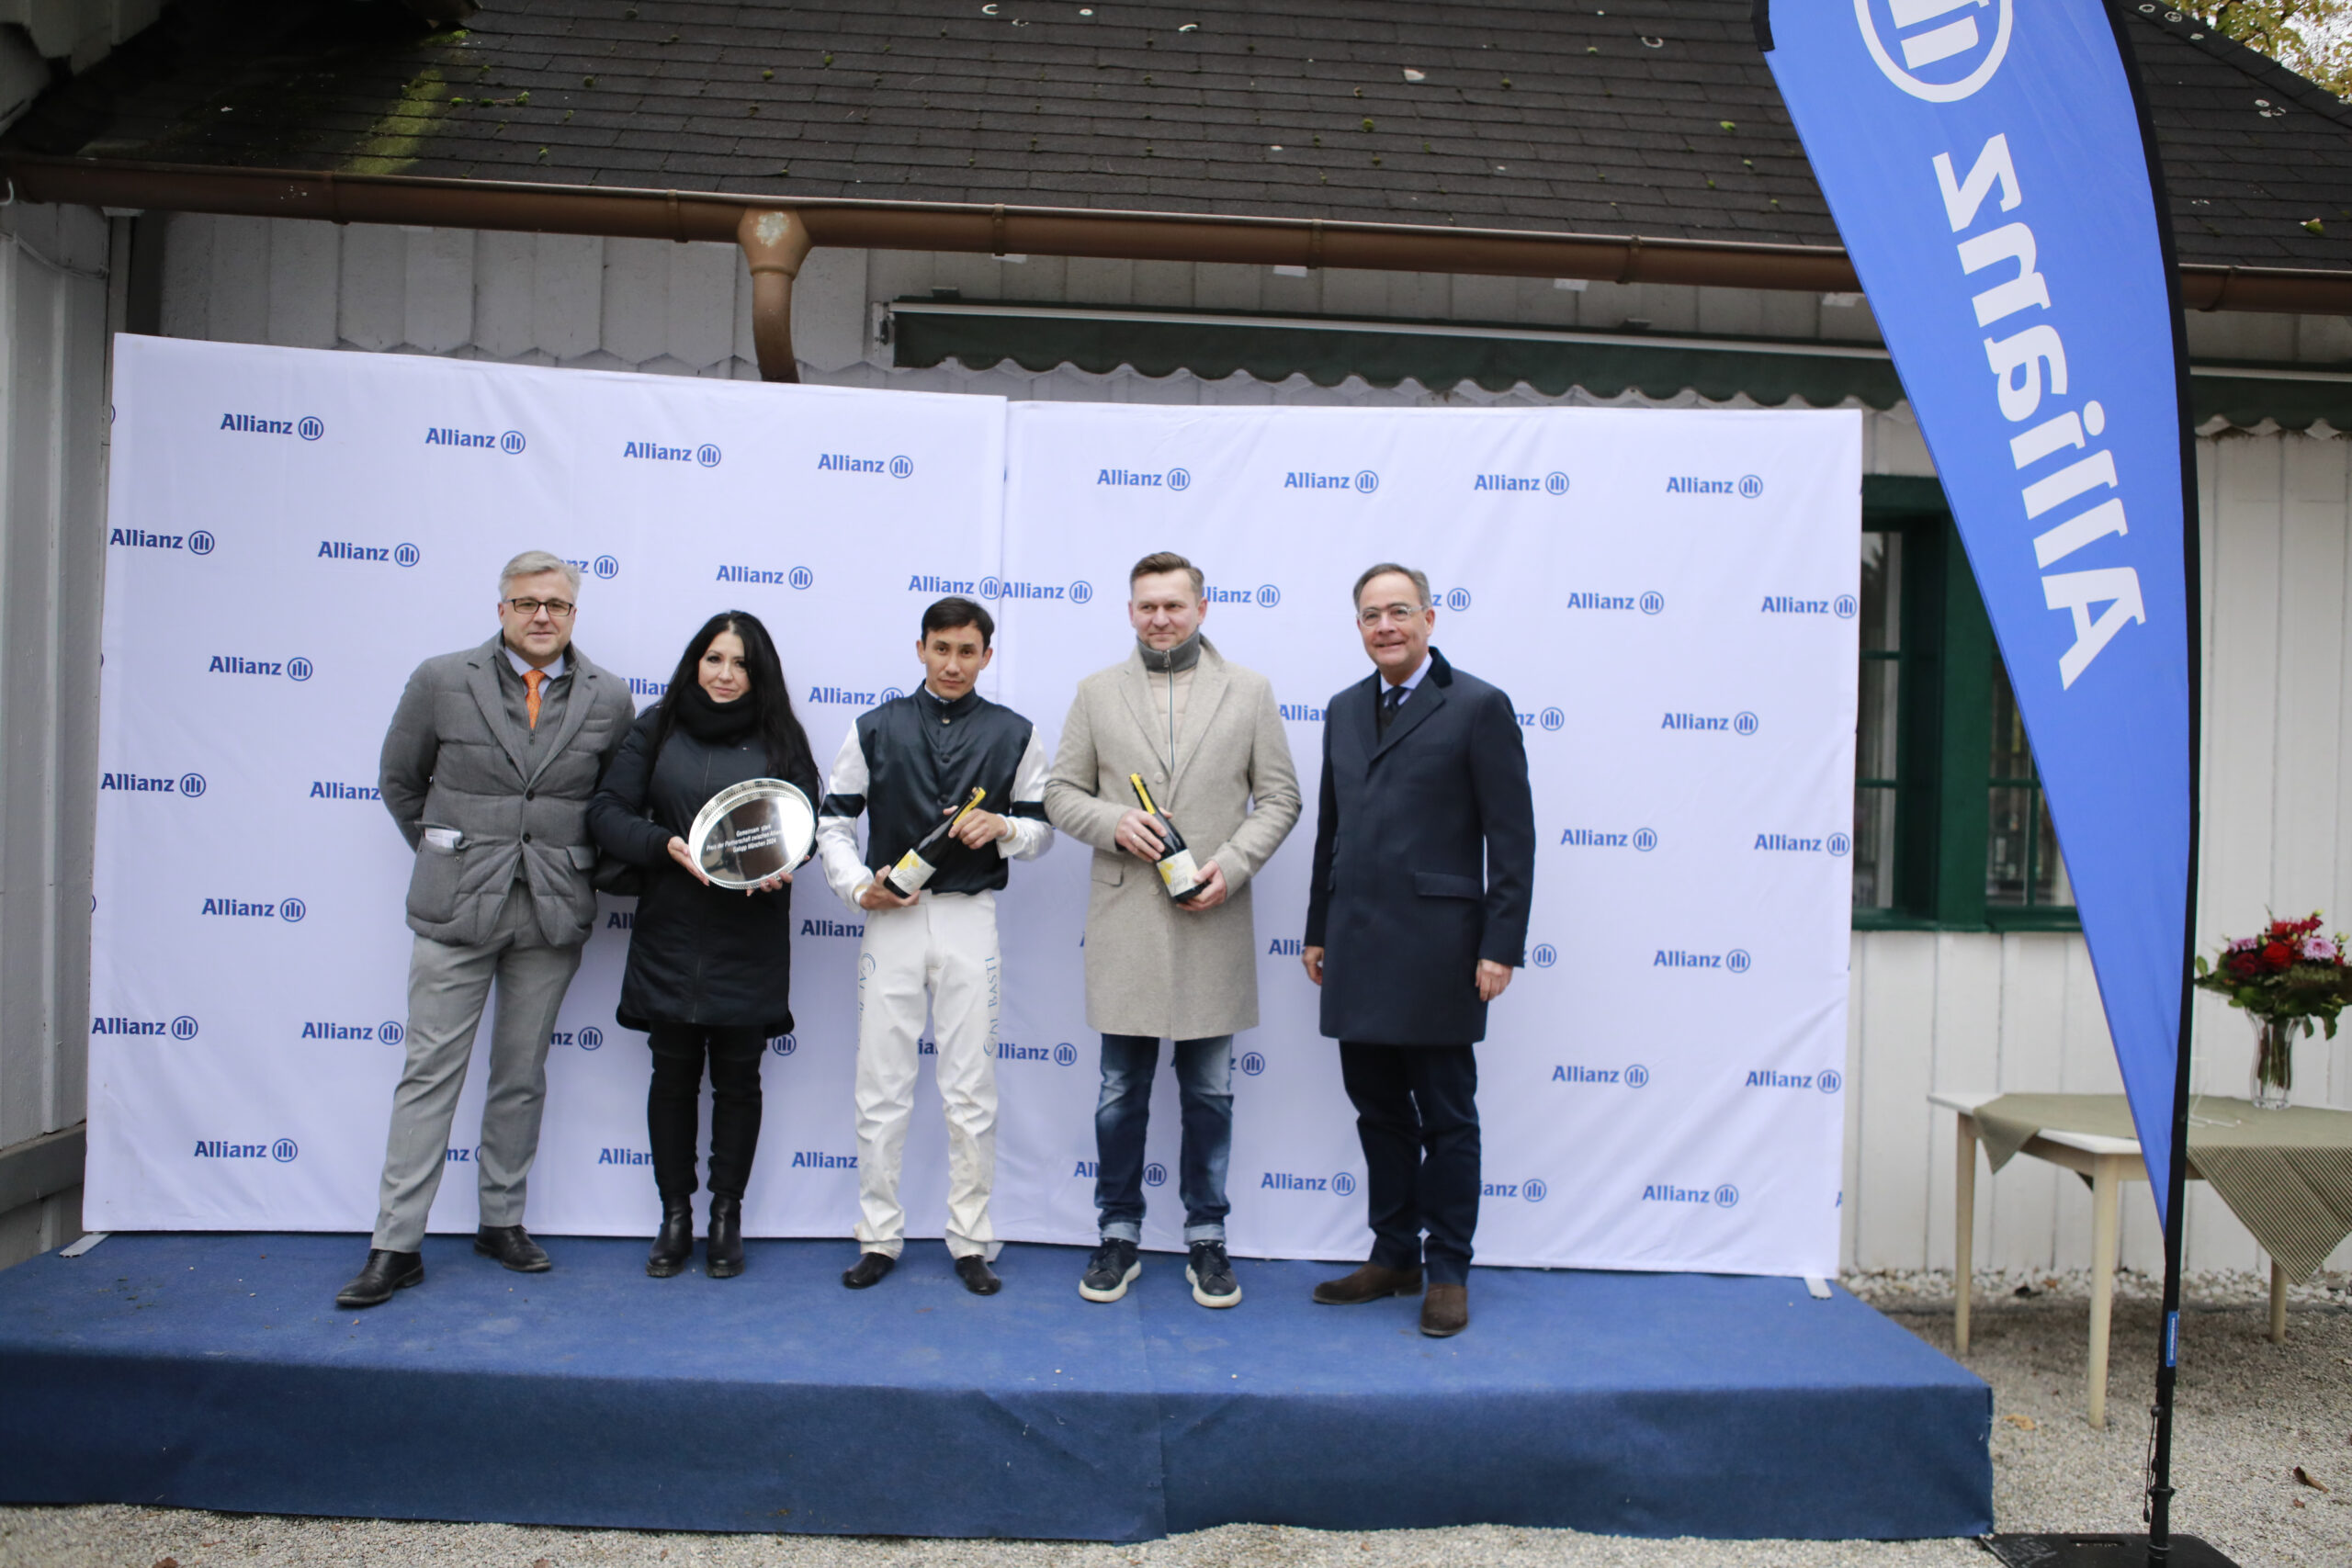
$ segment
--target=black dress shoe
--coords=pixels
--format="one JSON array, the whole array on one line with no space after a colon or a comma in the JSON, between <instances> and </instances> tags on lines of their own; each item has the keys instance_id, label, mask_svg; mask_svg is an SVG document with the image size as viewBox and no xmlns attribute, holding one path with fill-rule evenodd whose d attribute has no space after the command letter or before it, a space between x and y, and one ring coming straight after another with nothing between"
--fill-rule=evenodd
<instances>
[{"instance_id":1,"label":"black dress shoe","mask_svg":"<svg viewBox=\"0 0 2352 1568\"><path fill-rule=\"evenodd\" d=\"M1001 1288L1001 1280L990 1269L986 1259L977 1255L956 1258L954 1268L967 1290L976 1295L986 1296L996 1294Z\"/></svg>"},{"instance_id":2,"label":"black dress shoe","mask_svg":"<svg viewBox=\"0 0 2352 1568\"><path fill-rule=\"evenodd\" d=\"M743 1272L744 1254L741 1232L741 1198L714 1195L710 1203L706 1251L706 1272L712 1279L732 1278Z\"/></svg>"},{"instance_id":3,"label":"black dress shoe","mask_svg":"<svg viewBox=\"0 0 2352 1568\"><path fill-rule=\"evenodd\" d=\"M892 1256L869 1251L862 1253L855 1264L842 1273L842 1281L845 1287L854 1290L861 1290L874 1286L893 1270L896 1260Z\"/></svg>"},{"instance_id":4,"label":"black dress shoe","mask_svg":"<svg viewBox=\"0 0 2352 1568\"><path fill-rule=\"evenodd\" d=\"M508 1226L480 1226L473 1244L473 1250L480 1256L494 1258L510 1270L529 1273L548 1271L552 1266L548 1256L528 1235L524 1226L516 1224Z\"/></svg>"},{"instance_id":5,"label":"black dress shoe","mask_svg":"<svg viewBox=\"0 0 2352 1568\"><path fill-rule=\"evenodd\" d=\"M662 1224L650 1248L646 1267L647 1275L657 1278L672 1277L680 1272L691 1257L694 1244L694 1227L690 1200L664 1200Z\"/></svg>"},{"instance_id":6,"label":"black dress shoe","mask_svg":"<svg viewBox=\"0 0 2352 1568\"><path fill-rule=\"evenodd\" d=\"M387 1302L396 1291L421 1283L425 1276L419 1253L370 1248L363 1270L338 1293L335 1303L342 1308L366 1308Z\"/></svg>"}]
</instances>

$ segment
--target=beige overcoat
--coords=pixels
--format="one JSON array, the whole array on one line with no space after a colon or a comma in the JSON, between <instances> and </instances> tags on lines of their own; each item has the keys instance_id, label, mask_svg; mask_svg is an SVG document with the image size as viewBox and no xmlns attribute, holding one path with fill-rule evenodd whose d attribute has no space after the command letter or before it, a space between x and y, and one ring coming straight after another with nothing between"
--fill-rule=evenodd
<instances>
[{"instance_id":1,"label":"beige overcoat","mask_svg":"<svg viewBox=\"0 0 2352 1568\"><path fill-rule=\"evenodd\" d=\"M1100 1032L1186 1040L1236 1032L1258 1023L1256 954L1250 884L1295 827L1302 809L1299 786L1271 683L1256 671L1227 663L1204 637L1176 740L1172 776L1166 737L1167 694L1148 689L1148 674L1138 653L1080 682L1064 728L1044 805L1050 823L1094 849L1085 946L1088 1025ZM1213 859L1223 872L1230 896L1219 908L1196 913L1175 908L1152 865L1117 848L1114 836L1122 814L1135 805L1130 773L1139 773L1204 867Z\"/></svg>"}]
</instances>

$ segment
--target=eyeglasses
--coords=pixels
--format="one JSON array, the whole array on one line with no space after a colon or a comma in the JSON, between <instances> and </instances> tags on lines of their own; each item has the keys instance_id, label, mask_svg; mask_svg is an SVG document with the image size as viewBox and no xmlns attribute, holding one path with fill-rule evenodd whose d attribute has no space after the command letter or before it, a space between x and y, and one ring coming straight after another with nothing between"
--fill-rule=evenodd
<instances>
[{"instance_id":1,"label":"eyeglasses","mask_svg":"<svg viewBox=\"0 0 2352 1568\"><path fill-rule=\"evenodd\" d=\"M518 615L527 620L535 618L542 608L553 618L560 620L570 618L577 608L573 603L560 600L543 600L533 598L513 598L505 602Z\"/></svg>"},{"instance_id":2,"label":"eyeglasses","mask_svg":"<svg viewBox=\"0 0 2352 1568\"><path fill-rule=\"evenodd\" d=\"M1424 614L1428 606L1392 604L1386 606L1366 606L1359 611L1359 621L1365 627L1375 626L1385 622L1399 626L1408 625Z\"/></svg>"}]
</instances>

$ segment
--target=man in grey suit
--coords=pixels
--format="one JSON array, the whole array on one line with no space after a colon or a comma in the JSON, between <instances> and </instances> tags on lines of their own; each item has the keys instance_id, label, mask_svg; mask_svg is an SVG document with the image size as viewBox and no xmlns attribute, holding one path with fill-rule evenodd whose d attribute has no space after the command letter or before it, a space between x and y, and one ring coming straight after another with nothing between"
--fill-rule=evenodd
<instances>
[{"instance_id":1,"label":"man in grey suit","mask_svg":"<svg viewBox=\"0 0 2352 1568\"><path fill-rule=\"evenodd\" d=\"M365 1268L336 1297L342 1308L371 1307L424 1279L420 1250L479 1022L493 979L500 992L477 1163L481 1213L474 1250L520 1272L545 1271L550 1262L521 1224L540 1123L549 1033L595 918L594 851L585 825L586 804L636 716L626 684L571 647L580 573L554 555L531 550L510 560L500 577L500 632L479 648L426 660L408 681L381 750L381 798L417 856L406 901L413 942L404 1070L395 1091L375 1231Z\"/></svg>"},{"instance_id":2,"label":"man in grey suit","mask_svg":"<svg viewBox=\"0 0 2352 1568\"><path fill-rule=\"evenodd\" d=\"M1231 1139L1232 1034L1257 1025L1256 954L1249 884L1295 826L1302 801L1279 712L1266 678L1226 660L1200 634L1206 609L1202 573L1179 554L1148 555L1132 569L1129 613L1137 645L1125 659L1080 682L1044 799L1051 824L1094 847L1085 949L1088 1024L1102 1033L1102 1088L1096 1116L1100 1236L1079 1287L1088 1301L1115 1302L1139 1272L1144 1155L1150 1092L1161 1038L1172 1041L1182 1119L1180 1190L1193 1298L1204 1307L1230 1307L1241 1299L1226 1248L1226 1176ZM1167 852L1159 821L1138 802L1129 776L1138 775L1194 859L1200 892L1180 901L1153 867Z\"/></svg>"}]
</instances>

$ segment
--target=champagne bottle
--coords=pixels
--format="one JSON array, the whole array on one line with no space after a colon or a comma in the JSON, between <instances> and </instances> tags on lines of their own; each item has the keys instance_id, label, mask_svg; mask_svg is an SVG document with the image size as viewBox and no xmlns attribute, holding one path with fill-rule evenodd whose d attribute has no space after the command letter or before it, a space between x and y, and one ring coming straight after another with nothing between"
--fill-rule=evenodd
<instances>
[{"instance_id":1,"label":"champagne bottle","mask_svg":"<svg viewBox=\"0 0 2352 1568\"><path fill-rule=\"evenodd\" d=\"M885 875L885 882L902 897L911 897L928 883L947 857L962 847L961 840L949 837L953 829L985 797L985 789L976 786L962 807L939 823L902 855Z\"/></svg>"},{"instance_id":2,"label":"champagne bottle","mask_svg":"<svg viewBox=\"0 0 2352 1568\"><path fill-rule=\"evenodd\" d=\"M1152 817L1163 843L1162 854L1154 863L1170 897L1177 902L1189 900L1202 892L1206 885L1183 838L1168 817L1153 802L1139 773L1130 773L1131 785L1143 809Z\"/></svg>"}]
</instances>

